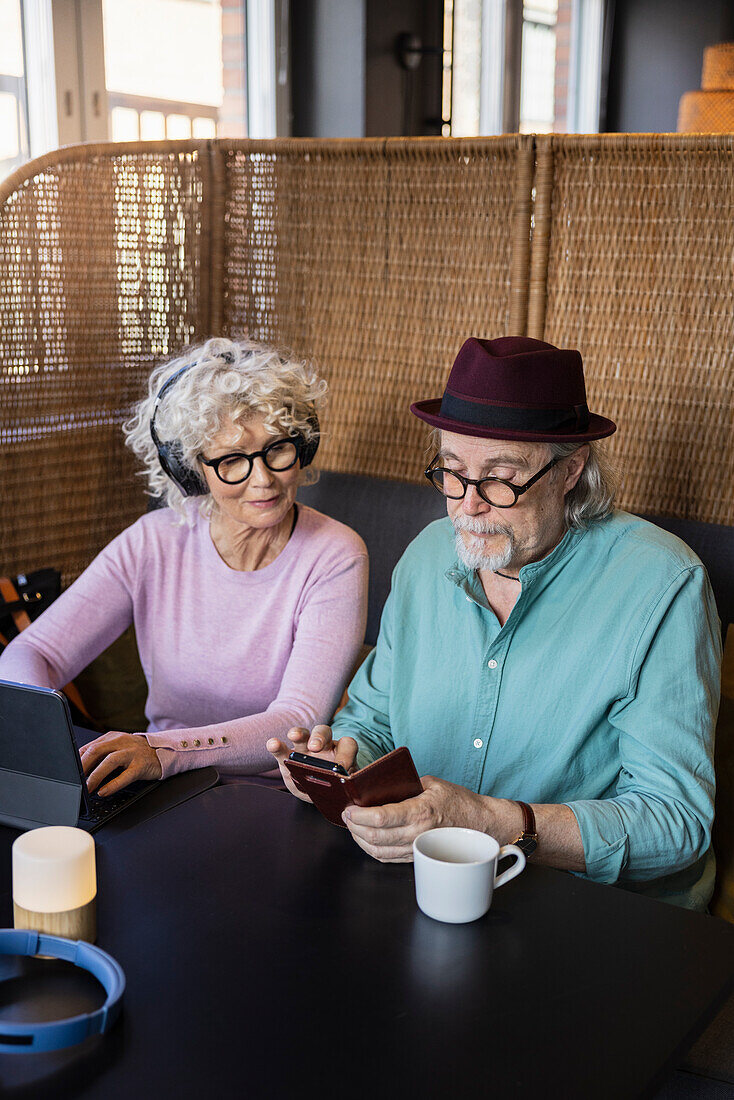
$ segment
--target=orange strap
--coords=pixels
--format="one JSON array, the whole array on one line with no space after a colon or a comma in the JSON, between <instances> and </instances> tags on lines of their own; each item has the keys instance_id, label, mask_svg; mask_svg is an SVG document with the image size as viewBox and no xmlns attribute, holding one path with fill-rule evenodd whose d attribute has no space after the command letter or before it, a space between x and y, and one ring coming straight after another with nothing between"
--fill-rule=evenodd
<instances>
[{"instance_id":1,"label":"orange strap","mask_svg":"<svg viewBox=\"0 0 734 1100\"><path fill-rule=\"evenodd\" d=\"M0 576L0 593L7 604L18 602L21 598L12 580L6 576ZM16 610L11 613L15 625L19 632L31 625L31 620L27 613L23 610Z\"/></svg>"},{"instance_id":2,"label":"orange strap","mask_svg":"<svg viewBox=\"0 0 734 1100\"><path fill-rule=\"evenodd\" d=\"M0 595L7 604L18 602L21 598L13 581L8 576L0 576ZM63 689L66 696L88 720L93 721L84 704L78 690L73 682ZM22 609L11 612L13 620L18 631L21 632L32 624L28 613ZM6 639L0 633L0 640L4 645L8 644Z\"/></svg>"}]
</instances>

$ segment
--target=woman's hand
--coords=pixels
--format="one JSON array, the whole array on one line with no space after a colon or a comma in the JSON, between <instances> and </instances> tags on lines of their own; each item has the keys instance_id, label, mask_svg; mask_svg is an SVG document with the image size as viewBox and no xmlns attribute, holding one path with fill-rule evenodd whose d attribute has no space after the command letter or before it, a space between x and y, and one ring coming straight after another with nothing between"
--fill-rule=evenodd
<instances>
[{"instance_id":1,"label":"woman's hand","mask_svg":"<svg viewBox=\"0 0 734 1100\"><path fill-rule=\"evenodd\" d=\"M95 791L102 796L108 796L116 793L134 781L160 779L162 774L161 766L155 751L142 734L130 734L112 731L97 738L81 748L80 753L84 773L87 778L87 786L90 793ZM121 768L122 772L101 786L106 777Z\"/></svg>"},{"instance_id":2,"label":"woman's hand","mask_svg":"<svg viewBox=\"0 0 734 1100\"><path fill-rule=\"evenodd\" d=\"M307 728L297 727L290 729L287 735L294 749L303 753L340 764L350 773L354 770L358 746L354 739L349 737L333 740L331 728L326 725L316 725L309 735ZM267 741L266 747L274 756L279 766L283 780L289 791L299 799L310 802L310 798L295 786L288 770L283 764L292 750L290 746L274 737Z\"/></svg>"}]
</instances>

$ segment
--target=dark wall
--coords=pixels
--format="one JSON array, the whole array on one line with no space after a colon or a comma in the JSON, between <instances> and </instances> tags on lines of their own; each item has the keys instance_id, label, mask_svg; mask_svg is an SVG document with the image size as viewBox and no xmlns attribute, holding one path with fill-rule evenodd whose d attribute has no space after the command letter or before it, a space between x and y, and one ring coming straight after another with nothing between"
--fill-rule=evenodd
<instances>
[{"instance_id":1,"label":"dark wall","mask_svg":"<svg viewBox=\"0 0 734 1100\"><path fill-rule=\"evenodd\" d=\"M395 46L399 34L406 33L417 35L425 48L442 48L443 0L367 0L366 15L365 132L367 136L387 136L436 135L441 133L442 55L425 55L415 70L405 70L398 62Z\"/></svg>"},{"instance_id":2,"label":"dark wall","mask_svg":"<svg viewBox=\"0 0 734 1100\"><path fill-rule=\"evenodd\" d=\"M309 137L363 137L365 132L365 108L364 95L365 73L365 0L295 0L291 4L291 102L293 135Z\"/></svg>"},{"instance_id":3,"label":"dark wall","mask_svg":"<svg viewBox=\"0 0 734 1100\"><path fill-rule=\"evenodd\" d=\"M667 132L676 130L680 97L686 92L700 88L704 47L718 42L734 40L734 0L615 0L607 101L606 130L614 132Z\"/></svg>"},{"instance_id":4,"label":"dark wall","mask_svg":"<svg viewBox=\"0 0 734 1100\"><path fill-rule=\"evenodd\" d=\"M416 34L427 47L441 46L443 0L290 0L291 95L292 129L293 136L318 137L349 137L435 134L441 132L441 56L425 56L415 72L406 72L397 62L395 41L401 31Z\"/></svg>"}]
</instances>

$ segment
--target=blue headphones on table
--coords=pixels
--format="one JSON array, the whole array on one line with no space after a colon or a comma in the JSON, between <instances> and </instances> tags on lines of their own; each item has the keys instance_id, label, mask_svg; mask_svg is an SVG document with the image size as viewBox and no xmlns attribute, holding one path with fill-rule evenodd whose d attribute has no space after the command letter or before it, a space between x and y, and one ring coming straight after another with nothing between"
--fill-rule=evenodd
<instances>
[{"instance_id":1,"label":"blue headphones on table","mask_svg":"<svg viewBox=\"0 0 734 1100\"><path fill-rule=\"evenodd\" d=\"M188 364L175 372L163 385L156 396L150 424L150 433L156 448L161 466L166 474L174 483L184 496L189 497L208 494L209 489L203 477L184 460L182 447L179 440L161 441L155 429L155 421L158 409L165 394L184 373L196 364ZM298 448L298 458L301 468L311 464L318 450L320 427L318 418L314 412L307 420L315 435L310 441L300 434L294 440ZM220 357L230 363L235 362L231 353L225 353Z\"/></svg>"},{"instance_id":2,"label":"blue headphones on table","mask_svg":"<svg viewBox=\"0 0 734 1100\"><path fill-rule=\"evenodd\" d=\"M109 954L97 947L83 941L73 941L29 930L1 929L0 934L0 955L31 956L40 954L67 961L90 972L105 989L107 996L104 1004L95 1011L55 1021L39 1023L13 1023L0 1020L0 1053L21 1053L57 1050L75 1045L90 1036L105 1033L118 1018L125 986L125 977L122 968Z\"/></svg>"}]
</instances>

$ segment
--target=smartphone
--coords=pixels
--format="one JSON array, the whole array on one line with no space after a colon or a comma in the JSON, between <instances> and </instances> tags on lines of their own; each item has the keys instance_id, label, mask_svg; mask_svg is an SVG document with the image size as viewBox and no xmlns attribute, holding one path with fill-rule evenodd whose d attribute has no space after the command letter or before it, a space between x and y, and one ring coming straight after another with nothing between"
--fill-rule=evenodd
<instances>
[{"instance_id":1,"label":"smartphone","mask_svg":"<svg viewBox=\"0 0 734 1100\"><path fill-rule=\"evenodd\" d=\"M295 751L292 751L289 756L289 760L320 769L348 778L348 773L343 766L333 761L322 759Z\"/></svg>"},{"instance_id":2,"label":"smartphone","mask_svg":"<svg viewBox=\"0 0 734 1100\"><path fill-rule=\"evenodd\" d=\"M366 807L384 805L420 795L423 788L407 747L401 747L349 775L341 765L302 754L293 751L284 763L298 789L307 795L327 820L336 825L345 827L341 815L348 804Z\"/></svg>"}]
</instances>

